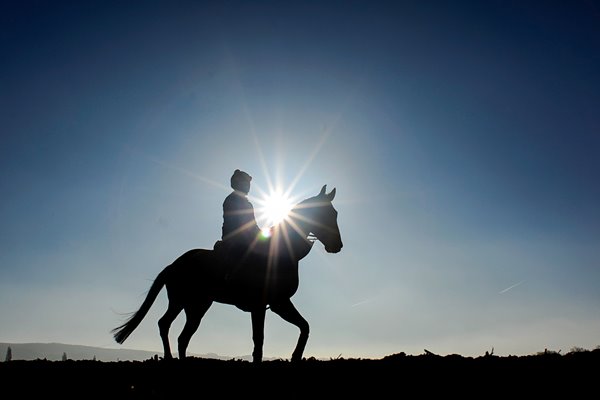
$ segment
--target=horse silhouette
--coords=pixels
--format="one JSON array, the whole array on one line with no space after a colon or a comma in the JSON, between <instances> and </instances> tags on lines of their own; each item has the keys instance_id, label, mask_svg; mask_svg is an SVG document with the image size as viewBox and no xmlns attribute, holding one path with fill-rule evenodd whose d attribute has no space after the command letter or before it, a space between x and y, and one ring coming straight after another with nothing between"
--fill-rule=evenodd
<instances>
[{"instance_id":1,"label":"horse silhouette","mask_svg":"<svg viewBox=\"0 0 600 400\"><path fill-rule=\"evenodd\" d=\"M191 338L198 328L202 318L214 301L234 305L243 310L251 313L254 349L252 354L254 363L261 362L264 337L264 324L266 311L268 307L282 318L300 329L299 339L290 359L295 362L301 360L309 335L309 325L293 305L291 299L299 287L298 262L308 254L316 238L323 243L327 252L336 254L343 246L337 222L337 212L332 205L336 189L327 194L325 184L318 195L307 199L294 206L288 219L276 226L268 245L268 256L247 253L243 260L232 264L217 250L196 249L188 251L160 272L154 281L141 307L122 325L112 330L116 341L121 345L137 327L146 315L162 288L166 287L169 301L167 311L158 321L159 330L163 345L165 359L172 359L168 335L171 324L181 311L185 310L186 322L178 340L179 359L184 359Z\"/></svg>"}]
</instances>

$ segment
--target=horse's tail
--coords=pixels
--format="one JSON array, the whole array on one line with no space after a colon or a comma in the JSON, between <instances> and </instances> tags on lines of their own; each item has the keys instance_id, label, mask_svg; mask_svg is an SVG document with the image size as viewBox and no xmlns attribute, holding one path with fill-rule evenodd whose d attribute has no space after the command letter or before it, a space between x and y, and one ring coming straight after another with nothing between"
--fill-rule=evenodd
<instances>
[{"instance_id":1,"label":"horse's tail","mask_svg":"<svg viewBox=\"0 0 600 400\"><path fill-rule=\"evenodd\" d=\"M149 310L162 288L166 282L166 275L167 267L162 271L161 271L151 286L147 295L139 310L132 314L125 323L115 328L111 331L112 332L117 343L122 344L139 325Z\"/></svg>"}]
</instances>

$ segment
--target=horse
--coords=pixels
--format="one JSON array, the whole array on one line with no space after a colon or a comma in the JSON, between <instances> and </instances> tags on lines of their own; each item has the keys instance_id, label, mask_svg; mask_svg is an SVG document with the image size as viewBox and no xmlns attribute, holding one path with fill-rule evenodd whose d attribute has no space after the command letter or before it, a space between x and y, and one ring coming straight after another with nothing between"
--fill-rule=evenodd
<instances>
[{"instance_id":1,"label":"horse","mask_svg":"<svg viewBox=\"0 0 600 400\"><path fill-rule=\"evenodd\" d=\"M291 358L292 363L301 360L309 335L309 324L296 309L291 300L299 287L298 262L309 253L315 240L321 241L328 253L338 253L343 246L337 220L337 212L332 205L336 192L335 187L330 193L326 193L326 184L318 194L299 203L292 208L287 219L274 227L272 236L268 239L258 239L266 242L268 254L258 255L249 251L236 263L229 262L216 245L214 250L194 249L183 254L158 274L140 308L121 325L111 331L117 343L122 344L143 320L162 288L166 287L168 298L167 312L158 321L159 331L164 349L164 360L173 359L168 337L170 326L181 311L185 311L186 321L178 340L179 359L184 359L191 338L198 328L203 317L214 301L232 305L251 313L253 348L252 358L254 363L261 363L263 354L265 312L269 308L283 319L299 328L300 334ZM260 246L266 243L256 243Z\"/></svg>"}]
</instances>

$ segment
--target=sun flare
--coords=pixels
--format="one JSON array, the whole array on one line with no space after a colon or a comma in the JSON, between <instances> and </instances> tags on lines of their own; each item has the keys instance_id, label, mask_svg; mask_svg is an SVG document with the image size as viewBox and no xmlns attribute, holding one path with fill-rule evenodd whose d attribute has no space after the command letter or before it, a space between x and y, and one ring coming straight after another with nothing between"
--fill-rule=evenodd
<instances>
[{"instance_id":1,"label":"sun flare","mask_svg":"<svg viewBox=\"0 0 600 400\"><path fill-rule=\"evenodd\" d=\"M260 211L262 215L262 218L269 227L277 225L286 219L294 205L292 200L281 191L273 191L261 200L261 204Z\"/></svg>"}]
</instances>

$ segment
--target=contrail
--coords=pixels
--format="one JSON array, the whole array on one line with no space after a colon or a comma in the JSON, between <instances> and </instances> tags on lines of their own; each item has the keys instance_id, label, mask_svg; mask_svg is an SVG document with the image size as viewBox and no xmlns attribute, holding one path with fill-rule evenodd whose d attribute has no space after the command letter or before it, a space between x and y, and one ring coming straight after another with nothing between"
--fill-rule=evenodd
<instances>
[{"instance_id":1,"label":"contrail","mask_svg":"<svg viewBox=\"0 0 600 400\"><path fill-rule=\"evenodd\" d=\"M372 298L368 298L368 299L361 301L352 305L351 306L351 307L355 307L372 301L374 299Z\"/></svg>"},{"instance_id":2,"label":"contrail","mask_svg":"<svg viewBox=\"0 0 600 400\"><path fill-rule=\"evenodd\" d=\"M524 280L521 281L506 288L499 292L499 294L502 294L520 285L526 281Z\"/></svg>"}]
</instances>

